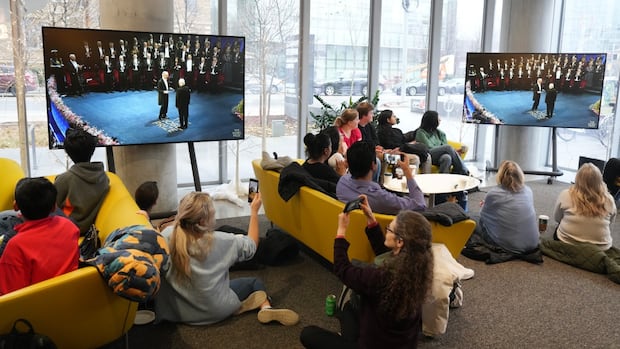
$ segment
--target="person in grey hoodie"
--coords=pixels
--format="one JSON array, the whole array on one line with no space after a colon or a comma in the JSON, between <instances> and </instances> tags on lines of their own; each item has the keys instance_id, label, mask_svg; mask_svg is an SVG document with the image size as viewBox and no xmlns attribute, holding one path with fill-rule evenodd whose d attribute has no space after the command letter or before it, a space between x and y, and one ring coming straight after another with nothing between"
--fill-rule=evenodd
<instances>
[{"instance_id":1,"label":"person in grey hoodie","mask_svg":"<svg viewBox=\"0 0 620 349\"><path fill-rule=\"evenodd\" d=\"M79 227L81 236L87 231L94 222L103 201L109 190L109 181L102 162L90 162L97 143L97 138L84 130L69 128L66 132L64 147L65 151L75 164L66 172L58 175L55 180L55 184L58 193L56 203L58 208Z\"/></svg>"}]
</instances>

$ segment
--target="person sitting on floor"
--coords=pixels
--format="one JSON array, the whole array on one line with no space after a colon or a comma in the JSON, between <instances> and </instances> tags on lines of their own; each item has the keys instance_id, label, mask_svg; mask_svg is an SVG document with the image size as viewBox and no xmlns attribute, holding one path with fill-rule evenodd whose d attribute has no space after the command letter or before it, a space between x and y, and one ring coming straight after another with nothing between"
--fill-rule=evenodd
<instances>
[{"instance_id":1,"label":"person sitting on floor","mask_svg":"<svg viewBox=\"0 0 620 349\"><path fill-rule=\"evenodd\" d=\"M363 141L359 141L351 145L347 151L347 156L349 167L349 173L341 177L336 186L336 192L338 200L345 202L358 198L360 194L365 194L368 198L369 203L377 212L385 214L397 214L400 210L407 209L417 211L424 211L426 207L424 195L414 179L414 175L409 165L409 157L406 153L403 160L399 159L396 165L402 168L409 192L408 196L400 196L383 188L377 183L372 180L373 174L377 169L375 150L371 144Z\"/></svg>"},{"instance_id":2,"label":"person sitting on floor","mask_svg":"<svg viewBox=\"0 0 620 349\"><path fill-rule=\"evenodd\" d=\"M569 244L578 243L587 243L595 246L603 252L612 246L611 225L615 220L617 211L613 198L609 193L599 169L591 163L585 163L579 169L575 177L575 183L561 192L557 199L554 210L554 219L559 223L554 234L555 239Z\"/></svg>"},{"instance_id":3,"label":"person sitting on floor","mask_svg":"<svg viewBox=\"0 0 620 349\"><path fill-rule=\"evenodd\" d=\"M23 178L16 184L14 210L19 210L24 222L15 226L16 235L9 240L0 259L0 295L6 294L33 284L76 270L78 266L79 252L78 248L79 228L71 221L64 217L50 214L55 210L55 201L57 193L55 186L46 178Z\"/></svg>"},{"instance_id":4,"label":"person sitting on floor","mask_svg":"<svg viewBox=\"0 0 620 349\"><path fill-rule=\"evenodd\" d=\"M606 163L603 172L603 179L608 189L609 193L613 196L617 207L620 203L620 158L610 158Z\"/></svg>"},{"instance_id":5,"label":"person sitting on floor","mask_svg":"<svg viewBox=\"0 0 620 349\"><path fill-rule=\"evenodd\" d=\"M249 260L254 256L259 240L258 212L262 203L260 193L256 193L250 207L251 213L247 235L235 234L214 231L215 221L215 210L212 199L208 193L192 192L184 196L180 202L174 225L163 230L162 235L169 241L171 264L162 281L160 290L155 300L156 322L165 321L180 322L195 325L204 325L219 322L231 316L258 309L258 321L262 323L277 321L284 325L295 325L299 320L298 314L291 310L272 308L262 281L255 277L229 279L229 270L235 263Z\"/></svg>"},{"instance_id":6,"label":"person sitting on floor","mask_svg":"<svg viewBox=\"0 0 620 349\"><path fill-rule=\"evenodd\" d=\"M109 189L109 181L102 162L90 162L97 143L97 138L84 130L69 128L66 132L66 137L63 145L66 153L70 157L74 164L68 171L57 176L54 183L58 192L56 204L63 212L65 216L69 217L80 229L82 235L89 229L94 222L98 212Z\"/></svg>"},{"instance_id":7,"label":"person sitting on floor","mask_svg":"<svg viewBox=\"0 0 620 349\"><path fill-rule=\"evenodd\" d=\"M137 213L143 215L150 220L150 212L157 202L159 193L157 182L153 181L146 181L141 184L136 190L134 196L136 203L140 209Z\"/></svg>"},{"instance_id":8,"label":"person sitting on floor","mask_svg":"<svg viewBox=\"0 0 620 349\"><path fill-rule=\"evenodd\" d=\"M335 333L316 326L304 327L299 338L305 348L416 348L419 334L422 327L422 305L429 295L433 278L433 256L431 248L431 228L429 223L421 214L409 210L401 211L386 228L385 239L368 203L368 199L363 197L362 208L368 220L366 232L373 245L378 245L373 249L389 252L378 266L357 266L352 264L347 255L349 244L345 237L349 222L349 213L340 213L338 217L338 227L334 244L334 272L342 282L363 298L357 308L350 302L346 303L342 312L338 314L341 325L341 333Z\"/></svg>"},{"instance_id":9,"label":"person sitting on floor","mask_svg":"<svg viewBox=\"0 0 620 349\"><path fill-rule=\"evenodd\" d=\"M512 161L506 160L501 163L496 178L498 185L490 189L486 195L481 209L479 221L476 228L488 243L499 246L509 252L516 254L529 253L538 247L539 235L536 212L535 213L533 194L531 190L524 182L524 174L519 165Z\"/></svg>"}]
</instances>

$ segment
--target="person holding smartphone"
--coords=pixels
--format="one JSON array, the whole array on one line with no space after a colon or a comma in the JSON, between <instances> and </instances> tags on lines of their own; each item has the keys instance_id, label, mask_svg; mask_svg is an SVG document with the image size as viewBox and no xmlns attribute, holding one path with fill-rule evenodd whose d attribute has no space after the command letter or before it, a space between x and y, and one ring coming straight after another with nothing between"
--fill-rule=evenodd
<instances>
[{"instance_id":1,"label":"person holding smartphone","mask_svg":"<svg viewBox=\"0 0 620 349\"><path fill-rule=\"evenodd\" d=\"M229 268L236 263L250 260L255 254L259 241L259 233L258 212L262 203L260 193L256 192L250 206L251 212L247 235L226 233L215 230L215 210L211 196L202 192L190 192L181 199L176 217L173 225L166 228L161 233L169 242L171 265L162 279L160 291L155 300L156 322L166 321L186 323L193 325L206 325L221 321L231 316L258 310L257 318L259 322L264 323L275 321L288 326L297 324L300 316L292 310L272 308L263 280L255 277L245 277L230 279Z\"/></svg>"},{"instance_id":2,"label":"person holding smartphone","mask_svg":"<svg viewBox=\"0 0 620 349\"><path fill-rule=\"evenodd\" d=\"M362 194L366 195L370 204L375 208L376 212L395 215L400 211L404 209L418 211L422 211L426 209L426 204L424 195L415 180L413 172L409 165L409 156L406 154L401 154L402 158L397 160L397 166L403 170L404 177L407 178L407 185L409 192L408 196L400 196L383 188L377 183L372 180L374 173L378 168L374 146L364 141L360 141L351 145L347 151L347 159L349 166L349 173L341 177L336 186L337 199L343 202L348 202L358 197Z\"/></svg>"},{"instance_id":3,"label":"person holding smartphone","mask_svg":"<svg viewBox=\"0 0 620 349\"><path fill-rule=\"evenodd\" d=\"M365 230L375 254L379 257L376 261L378 266L370 265L352 265L347 253L350 244L346 239L346 233L349 223L349 212L339 213L338 226L334 243L334 272L342 282L361 297L360 305L356 307L348 301L339 317L342 329L338 334L316 326L307 326L301 331L300 340L305 348L313 349L326 348L416 348L419 333L422 326L422 306L430 290L433 278L433 260L430 223L419 213L408 210L401 211L386 228L385 238L371 208L366 195L360 195L361 201L359 207L367 218L367 226Z\"/></svg>"}]
</instances>

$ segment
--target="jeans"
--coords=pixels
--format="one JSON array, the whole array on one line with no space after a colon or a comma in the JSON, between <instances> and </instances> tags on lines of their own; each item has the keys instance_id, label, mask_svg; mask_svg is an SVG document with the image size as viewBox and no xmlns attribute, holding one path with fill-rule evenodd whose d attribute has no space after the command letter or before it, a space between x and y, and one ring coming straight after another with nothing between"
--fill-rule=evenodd
<instances>
[{"instance_id":1,"label":"jeans","mask_svg":"<svg viewBox=\"0 0 620 349\"><path fill-rule=\"evenodd\" d=\"M469 172L463 162L459 155L453 147L449 145L442 145L430 149L429 152L432 158L432 164L440 166L440 173L450 173L462 174L466 175ZM452 171L449 170L452 165Z\"/></svg>"},{"instance_id":2,"label":"jeans","mask_svg":"<svg viewBox=\"0 0 620 349\"><path fill-rule=\"evenodd\" d=\"M238 297L240 301L247 299L250 294L254 292L259 290L266 291L265 286L261 279L253 277L241 277L243 278L230 279L230 287L235 293Z\"/></svg>"}]
</instances>

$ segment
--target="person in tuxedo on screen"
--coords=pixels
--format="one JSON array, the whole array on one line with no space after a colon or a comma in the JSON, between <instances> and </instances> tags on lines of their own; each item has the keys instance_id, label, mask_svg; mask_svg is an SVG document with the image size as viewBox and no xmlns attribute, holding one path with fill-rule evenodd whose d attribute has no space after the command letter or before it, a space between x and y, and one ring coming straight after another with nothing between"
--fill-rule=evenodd
<instances>
[{"instance_id":1,"label":"person in tuxedo on screen","mask_svg":"<svg viewBox=\"0 0 620 349\"><path fill-rule=\"evenodd\" d=\"M545 100L547 112L546 117L549 119L553 117L553 114L555 103L557 96L557 91L555 88L554 83L549 83L548 90L546 91Z\"/></svg>"},{"instance_id":2,"label":"person in tuxedo on screen","mask_svg":"<svg viewBox=\"0 0 620 349\"><path fill-rule=\"evenodd\" d=\"M535 112L538 108L540 100L541 95L543 90L542 79L543 78L537 78L536 83L533 87L533 95L532 100L533 98L533 104L531 110Z\"/></svg>"},{"instance_id":3,"label":"person in tuxedo on screen","mask_svg":"<svg viewBox=\"0 0 620 349\"><path fill-rule=\"evenodd\" d=\"M186 82L184 78L180 78L178 82L178 86L179 86L176 90L176 106L178 110L180 127L182 129L187 129L188 125L188 109L190 101L190 90L188 86L186 86Z\"/></svg>"},{"instance_id":4,"label":"person in tuxedo on screen","mask_svg":"<svg viewBox=\"0 0 620 349\"><path fill-rule=\"evenodd\" d=\"M166 70L161 73L161 79L157 82L158 98L158 104L160 105L160 109L158 118L161 120L167 118L168 105L169 99L170 84L168 80L169 74Z\"/></svg>"},{"instance_id":5,"label":"person in tuxedo on screen","mask_svg":"<svg viewBox=\"0 0 620 349\"><path fill-rule=\"evenodd\" d=\"M72 53L69 56L69 63L66 67L69 74L70 80L68 84L67 90L73 95L77 95L81 96L83 91L79 76L83 67L83 66L76 61L76 55Z\"/></svg>"}]
</instances>

